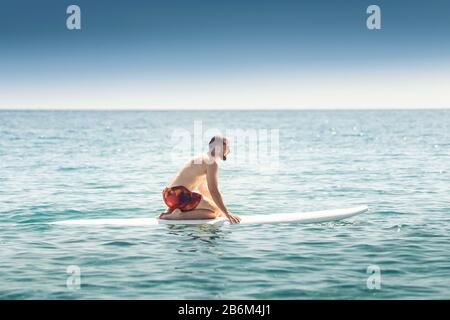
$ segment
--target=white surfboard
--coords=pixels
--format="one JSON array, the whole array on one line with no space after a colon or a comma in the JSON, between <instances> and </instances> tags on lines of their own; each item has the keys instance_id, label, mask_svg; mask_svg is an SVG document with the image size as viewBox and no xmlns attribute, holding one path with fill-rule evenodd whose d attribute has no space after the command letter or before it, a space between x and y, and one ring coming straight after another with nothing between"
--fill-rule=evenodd
<instances>
[{"instance_id":1,"label":"white surfboard","mask_svg":"<svg viewBox=\"0 0 450 320\"><path fill-rule=\"evenodd\" d=\"M345 219L362 213L368 210L368 206L360 206L358 207L299 213L256 215L240 215L241 220L240 224L255 224L278 223L289 223L293 222L302 223L316 223L339 220ZM87 225L103 225L126 226L142 226L165 225L196 225L200 224L221 225L227 225L231 223L225 218L202 220L168 220L153 218L128 218L116 219L112 218L110 219L91 219L69 220L55 222L51 222L52 225L78 226Z\"/></svg>"}]
</instances>

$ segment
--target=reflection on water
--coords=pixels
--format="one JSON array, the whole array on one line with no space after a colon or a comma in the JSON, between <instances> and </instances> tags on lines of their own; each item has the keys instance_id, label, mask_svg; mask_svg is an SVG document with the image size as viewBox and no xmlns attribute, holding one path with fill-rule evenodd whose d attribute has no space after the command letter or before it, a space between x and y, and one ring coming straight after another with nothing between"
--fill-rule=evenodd
<instances>
[{"instance_id":1,"label":"reflection on water","mask_svg":"<svg viewBox=\"0 0 450 320\"><path fill-rule=\"evenodd\" d=\"M213 225L204 224L202 225L167 225L170 234L186 238L186 240L192 240L207 243L213 246L217 244L219 240L223 240L229 231L225 231L225 229L219 226Z\"/></svg>"}]
</instances>

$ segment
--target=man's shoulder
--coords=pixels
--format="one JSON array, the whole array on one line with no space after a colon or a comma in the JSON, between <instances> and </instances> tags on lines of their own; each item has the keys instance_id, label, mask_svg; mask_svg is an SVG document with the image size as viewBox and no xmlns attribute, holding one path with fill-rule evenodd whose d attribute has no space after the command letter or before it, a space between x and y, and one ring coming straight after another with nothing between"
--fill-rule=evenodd
<instances>
[{"instance_id":1,"label":"man's shoulder","mask_svg":"<svg viewBox=\"0 0 450 320\"><path fill-rule=\"evenodd\" d=\"M209 167L216 168L218 167L218 165L214 158L209 156L206 154L199 154L191 159L191 163L195 164L202 165Z\"/></svg>"},{"instance_id":2,"label":"man's shoulder","mask_svg":"<svg viewBox=\"0 0 450 320\"><path fill-rule=\"evenodd\" d=\"M201 160L202 164L208 168L215 169L213 168L218 168L218 164L215 159L207 154L202 154L198 156Z\"/></svg>"}]
</instances>

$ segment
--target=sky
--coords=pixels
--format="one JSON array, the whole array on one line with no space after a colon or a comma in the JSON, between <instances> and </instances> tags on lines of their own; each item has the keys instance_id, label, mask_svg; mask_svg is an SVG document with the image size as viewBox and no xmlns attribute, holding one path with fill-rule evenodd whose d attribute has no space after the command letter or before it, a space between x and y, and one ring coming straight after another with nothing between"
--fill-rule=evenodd
<instances>
[{"instance_id":1,"label":"sky","mask_svg":"<svg viewBox=\"0 0 450 320\"><path fill-rule=\"evenodd\" d=\"M298 109L409 108L450 108L450 1L446 0L209 0L42 0L36 1L0 0L0 108L6 109ZM381 30L368 30L366 8L373 3L381 7ZM67 6L75 4L81 8L81 30L67 30Z\"/></svg>"}]
</instances>

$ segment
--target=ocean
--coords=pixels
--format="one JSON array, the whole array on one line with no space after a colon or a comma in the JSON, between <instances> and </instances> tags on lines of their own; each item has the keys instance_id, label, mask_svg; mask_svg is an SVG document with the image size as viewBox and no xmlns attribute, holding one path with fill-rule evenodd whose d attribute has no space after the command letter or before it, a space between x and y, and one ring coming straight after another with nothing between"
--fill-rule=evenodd
<instances>
[{"instance_id":1,"label":"ocean","mask_svg":"<svg viewBox=\"0 0 450 320\"><path fill-rule=\"evenodd\" d=\"M13 111L0 111L0 299L450 299L450 110L227 111ZM162 190L191 152L204 151L213 130L249 137L248 149L232 150L229 160L220 163L219 186L226 204L236 215L288 213L369 205L369 212L346 220L317 224L280 224L213 227L207 226L106 227L102 226L66 227L47 224L58 220L98 218L152 217L165 209L161 194ZM268 141L268 161L264 161L264 141Z\"/></svg>"}]
</instances>

